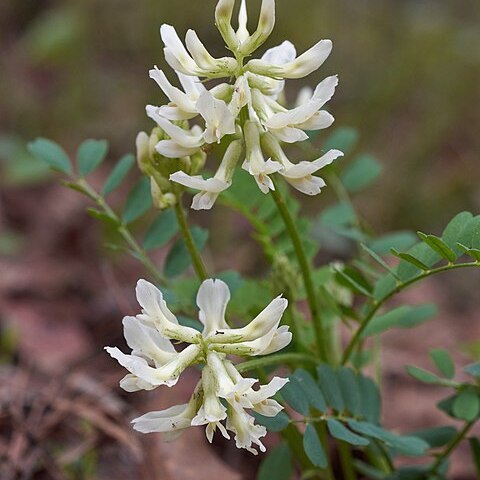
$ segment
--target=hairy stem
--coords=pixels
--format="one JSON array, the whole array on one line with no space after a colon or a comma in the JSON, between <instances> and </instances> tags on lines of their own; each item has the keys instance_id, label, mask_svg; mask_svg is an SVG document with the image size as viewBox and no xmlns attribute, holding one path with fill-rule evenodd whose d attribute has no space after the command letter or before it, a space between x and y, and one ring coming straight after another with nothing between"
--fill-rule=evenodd
<instances>
[{"instance_id":1,"label":"hairy stem","mask_svg":"<svg viewBox=\"0 0 480 480\"><path fill-rule=\"evenodd\" d=\"M188 225L185 212L181 202L181 195L177 194L177 201L175 205L175 211L177 219L183 239L191 257L192 264L199 279L203 281L210 277L209 276L199 252L196 246L192 235Z\"/></svg>"},{"instance_id":2,"label":"hairy stem","mask_svg":"<svg viewBox=\"0 0 480 480\"><path fill-rule=\"evenodd\" d=\"M324 361L328 359L328 349L327 351L328 340L325 335L325 331L322 319L320 315L319 303L312 279L311 268L307 259L304 247L293 219L284 200L277 187L272 191L272 195L289 234L295 251L304 282L308 302L312 317L318 351L320 358Z\"/></svg>"},{"instance_id":3,"label":"hairy stem","mask_svg":"<svg viewBox=\"0 0 480 480\"><path fill-rule=\"evenodd\" d=\"M355 348L362 338L364 332L378 311L385 303L387 301L399 292L405 289L419 281L438 273L463 268L480 266L480 262L471 262L467 263L452 265L451 264L429 270L399 285L398 288L389 293L372 305L372 307L352 338L345 351L342 361L342 365L344 365L350 360Z\"/></svg>"}]
</instances>

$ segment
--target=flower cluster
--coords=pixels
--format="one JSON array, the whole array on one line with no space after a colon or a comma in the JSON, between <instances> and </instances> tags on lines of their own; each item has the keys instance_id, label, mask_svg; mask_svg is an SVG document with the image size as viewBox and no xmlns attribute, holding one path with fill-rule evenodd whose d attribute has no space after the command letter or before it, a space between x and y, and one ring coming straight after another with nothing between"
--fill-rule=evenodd
<instances>
[{"instance_id":1,"label":"flower cluster","mask_svg":"<svg viewBox=\"0 0 480 480\"><path fill-rule=\"evenodd\" d=\"M161 25L161 37L165 46L164 52L167 63L175 70L182 88L178 88L170 83L164 72L156 68L149 73L169 99L169 104L161 106L147 106L147 115L156 122L164 137L154 144L155 153L163 158L187 159L204 151L209 144L219 143L225 137L229 138L228 147L214 178L205 179L197 174L201 168L191 167L189 163L170 175L170 180L200 191L191 205L195 209L210 209L220 193L230 187L236 164L243 159L242 167L253 175L263 194L275 189L270 174L281 174L289 184L305 194L317 195L326 183L314 174L343 154L337 150L331 150L315 161L305 161L295 164L289 160L282 147L282 143L295 143L308 139L307 131L328 128L334 121L332 115L321 108L333 97L338 81L336 76L327 77L315 89L304 94L299 105L290 110L281 104L285 80L305 77L319 68L331 53L332 45L331 40L322 40L298 57L294 45L288 41L268 50L260 59L245 60L265 42L272 32L275 21L275 0L263 0L257 29L251 35L247 28L247 16L246 1L242 0L236 30L231 26L235 0L220 0L216 8L216 25L233 57L213 58L193 30L188 30L184 45L172 25ZM137 143L144 151L149 137L142 132ZM208 90L205 85L205 80L227 79ZM190 119L196 121L192 127L189 123Z\"/></svg>"},{"instance_id":2,"label":"flower cluster","mask_svg":"<svg viewBox=\"0 0 480 480\"><path fill-rule=\"evenodd\" d=\"M210 279L203 282L198 292L197 299L200 320L204 327L202 332L186 326L182 326L167 306L160 291L155 286L144 280L138 282L136 292L138 301L142 308L142 313L134 317L125 317L123 321L125 338L132 352L128 355L113 347L106 347L107 352L130 372L119 383L125 391L151 390L161 385L172 386L176 384L182 372L190 365L203 364L201 377L188 404L175 406L163 411L152 412L133 420L134 428L142 433L161 432L167 433L167 439L174 439L187 427L205 425L207 438L211 442L217 427L226 438L230 438L228 432L234 432L237 448L244 448L253 453L257 453L252 444L258 445L261 451L265 449L260 439L266 435L266 428L254 423L254 417L246 410L252 410L266 416L276 416L283 407L272 398L289 380L276 377L267 385L254 389L257 379L242 377L227 355L249 356L264 355L281 350L290 343L292 336L287 325L278 327L282 316L289 302L280 296L272 301L256 318L243 328L229 328L224 316L230 297L228 286L223 281ZM190 345L180 351L176 350L171 341L182 342Z\"/></svg>"}]
</instances>

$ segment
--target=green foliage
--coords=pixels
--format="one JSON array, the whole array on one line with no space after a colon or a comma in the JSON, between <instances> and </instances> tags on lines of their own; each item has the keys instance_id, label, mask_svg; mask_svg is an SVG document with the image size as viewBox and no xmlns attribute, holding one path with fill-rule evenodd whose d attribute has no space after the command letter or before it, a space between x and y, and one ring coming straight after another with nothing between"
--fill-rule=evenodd
<instances>
[{"instance_id":1,"label":"green foliage","mask_svg":"<svg viewBox=\"0 0 480 480\"><path fill-rule=\"evenodd\" d=\"M304 434L303 440L303 444L305 452L312 463L316 466L322 468L326 468L328 464L328 460L326 454L316 430L314 426L310 424L307 424Z\"/></svg>"},{"instance_id":2,"label":"green foliage","mask_svg":"<svg viewBox=\"0 0 480 480\"><path fill-rule=\"evenodd\" d=\"M344 171L341 178L343 184L346 189L351 192L358 192L369 186L377 180L382 171L382 167L376 158L370 155L366 154L355 158L352 162Z\"/></svg>"},{"instance_id":3,"label":"green foliage","mask_svg":"<svg viewBox=\"0 0 480 480\"><path fill-rule=\"evenodd\" d=\"M80 175L84 177L90 174L98 168L105 158L107 154L109 146L107 140L95 140L91 139L83 142L80 146L78 150L77 156L78 168Z\"/></svg>"},{"instance_id":4,"label":"green foliage","mask_svg":"<svg viewBox=\"0 0 480 480\"><path fill-rule=\"evenodd\" d=\"M293 468L291 451L286 443L282 443L272 449L262 462L258 471L257 480L290 480L292 475Z\"/></svg>"},{"instance_id":5,"label":"green foliage","mask_svg":"<svg viewBox=\"0 0 480 480\"><path fill-rule=\"evenodd\" d=\"M28 144L28 149L31 154L49 165L52 169L68 175L72 173L72 168L70 160L68 156L65 152L59 145L52 141L44 138L39 138Z\"/></svg>"},{"instance_id":6,"label":"green foliage","mask_svg":"<svg viewBox=\"0 0 480 480\"><path fill-rule=\"evenodd\" d=\"M131 223L146 213L152 206L152 200L150 192L150 179L146 177L142 177L139 181L133 188L129 194L123 211L122 219L125 224Z\"/></svg>"},{"instance_id":7,"label":"green foliage","mask_svg":"<svg viewBox=\"0 0 480 480\"><path fill-rule=\"evenodd\" d=\"M255 412L254 413L255 418L258 424L265 426L269 431L274 432L279 432L285 429L289 425L290 421L288 415L283 412L278 413L275 417L267 417Z\"/></svg>"},{"instance_id":8,"label":"green foliage","mask_svg":"<svg viewBox=\"0 0 480 480\"><path fill-rule=\"evenodd\" d=\"M179 228L175 214L172 210L165 210L155 220L150 227L145 236L143 243L145 250L151 250L165 246L177 233Z\"/></svg>"},{"instance_id":9,"label":"green foliage","mask_svg":"<svg viewBox=\"0 0 480 480\"><path fill-rule=\"evenodd\" d=\"M348 443L355 446L365 446L369 444L369 440L352 432L341 423L334 419L327 419L328 430L333 437L337 439Z\"/></svg>"},{"instance_id":10,"label":"green foliage","mask_svg":"<svg viewBox=\"0 0 480 480\"><path fill-rule=\"evenodd\" d=\"M433 362L442 375L448 379L452 379L455 375L455 366L453 361L449 354L446 350L440 349L435 349L430 351L430 356Z\"/></svg>"},{"instance_id":11,"label":"green foliage","mask_svg":"<svg viewBox=\"0 0 480 480\"><path fill-rule=\"evenodd\" d=\"M125 178L135 163L135 159L133 155L127 154L121 158L112 171L110 175L106 181L104 186L102 190L102 195L106 197L113 191L118 188Z\"/></svg>"}]
</instances>

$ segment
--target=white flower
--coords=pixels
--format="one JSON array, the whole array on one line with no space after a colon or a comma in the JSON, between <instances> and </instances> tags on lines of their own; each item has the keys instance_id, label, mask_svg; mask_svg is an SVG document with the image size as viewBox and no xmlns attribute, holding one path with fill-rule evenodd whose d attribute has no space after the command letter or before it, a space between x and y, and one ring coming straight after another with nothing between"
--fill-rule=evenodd
<instances>
[{"instance_id":1,"label":"white flower","mask_svg":"<svg viewBox=\"0 0 480 480\"><path fill-rule=\"evenodd\" d=\"M228 134L227 143L233 143L242 135L245 146L245 159L240 165L253 176L261 191L265 194L275 189L271 174L279 173L292 185L300 191L313 196L320 192L325 182L311 175L324 166L325 158L317 160L308 165L303 161L293 167L284 154L282 160L265 154L260 143L260 136L266 132L273 134L279 141L294 144L308 139L307 132L327 128L334 122L333 116L322 108L333 97L338 81L336 76L325 78L309 96L305 88L293 109L286 108L284 90L286 79L305 77L320 67L328 57L332 49L331 40L322 40L299 56L294 45L289 40L267 50L260 59L245 60L268 39L275 25L275 0L262 0L257 27L252 34L247 30L248 16L246 1L241 1L236 29L231 25L236 0L219 0L215 12L216 25L233 56L214 59L192 29L187 31L184 45L172 25L161 25L161 36L165 46L165 59L178 75L183 90L173 86L162 71L154 69L149 73L169 99L169 104L158 107L147 106L147 113L166 134L154 148L162 155L169 158L182 158L209 151L204 146L221 142ZM198 168L182 166L186 171L172 175L171 179L188 187L200 190L192 202L193 209L208 209L212 207L219 194L230 186L233 172L225 173L225 164L234 165L237 161L226 162L225 156L214 178L205 179L198 174ZM212 88L206 89L205 80L225 79ZM189 120L195 120L195 125L187 127Z\"/></svg>"},{"instance_id":2,"label":"white flower","mask_svg":"<svg viewBox=\"0 0 480 480\"><path fill-rule=\"evenodd\" d=\"M284 168L279 172L285 179L290 184L299 191L308 195L317 195L326 184L322 178L314 176L313 174L330 164L336 159L344 155L340 150L331 150L321 157L313 161L302 161L297 164L292 163L285 154L275 136L270 133L264 133L261 140L263 148L276 160L282 164Z\"/></svg>"},{"instance_id":3,"label":"white flower","mask_svg":"<svg viewBox=\"0 0 480 480\"><path fill-rule=\"evenodd\" d=\"M106 347L107 352L130 372L119 383L126 391L151 390L161 385L174 386L182 372L190 365L203 363L202 378L188 403L157 412L152 412L134 420L134 428L143 433L158 432L167 433L169 439L174 438L187 427L205 425L207 438L211 442L217 428L225 438L229 438L227 429L234 432L237 446L256 453L251 444L263 446L259 440L267 432L264 428L254 424L254 418L244 411L249 408L265 415L276 415L282 408L272 397L288 381L276 377L267 385L254 390L257 379L243 378L226 356L230 353L247 356L276 351L286 346L292 340L287 326L278 327L288 301L280 297L276 298L251 322L243 328L230 329L224 317L230 297L228 286L220 280L207 280L202 283L197 294L200 321L204 327L202 332L181 325L167 306L160 291L150 283L140 279L137 285L137 298L143 311L135 317L125 317L123 321L126 341L132 352L126 355L117 348ZM171 340L184 342L190 345L180 351L175 350ZM226 428L222 422L226 420Z\"/></svg>"}]
</instances>

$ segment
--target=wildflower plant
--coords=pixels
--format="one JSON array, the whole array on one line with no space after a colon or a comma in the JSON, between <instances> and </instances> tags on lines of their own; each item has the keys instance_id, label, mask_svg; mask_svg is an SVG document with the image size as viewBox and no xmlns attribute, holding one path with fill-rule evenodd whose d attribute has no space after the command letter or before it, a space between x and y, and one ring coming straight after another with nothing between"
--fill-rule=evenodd
<instances>
[{"instance_id":1,"label":"wildflower plant","mask_svg":"<svg viewBox=\"0 0 480 480\"><path fill-rule=\"evenodd\" d=\"M119 386L129 392L174 387L188 367L199 369L197 384L183 404L145 414L133 420L133 429L144 433L161 432L170 441L194 426L202 426L210 443L216 431L250 453L266 452L262 441L268 431L279 432L283 440L265 457L257 475L261 479L290 479L295 468L306 478L447 479L451 452L468 437L474 458L480 457L480 443L471 432L480 414L480 364L472 363L458 379L450 353L438 348L429 352L437 373L410 366L406 369L416 380L449 389L449 396L437 407L462 424L442 426L411 433L389 431L382 426L380 370L374 379L365 373L370 364L380 365L379 336L388 329L410 329L436 315L434 304L390 307L388 301L398 293L433 274L480 265L480 217L464 211L455 217L440 236L400 231L377 238L355 208L353 196L374 182L383 170L377 160L369 154L351 155L357 139L356 131L341 127L324 139L318 132L331 126L335 118L323 108L332 99L339 80L334 75L323 80L313 89L303 89L292 107L285 98L286 80L304 78L321 67L332 51L332 41L322 40L301 55L288 40L255 56L268 40L275 23L275 0L263 0L256 31L247 31L247 1L239 4L238 21L234 22L235 0L219 0L214 21L230 55L214 59L193 30L187 31L184 43L172 26L162 25L160 32L166 61L179 79L175 86L157 66L149 72L168 100L161 106L148 105L145 112L154 123L151 133L138 133L135 152L142 179L132 189L120 214L110 205L109 196L129 176L136 159L130 154L121 158L99 192L88 179L109 153L107 141L87 140L78 148L76 167L61 147L41 137L30 144L30 151L69 178L64 184L88 197L97 206L88 212L115 232L112 248L127 252L141 262L150 281L139 280L136 291L141 313L123 318L124 334L129 351L109 346L106 350L127 372ZM213 273L201 257L209 232L191 224L182 201L193 189L193 210L209 210L217 202L249 220L253 235L271 268L260 278L244 278L236 271ZM322 205L321 215L312 219L303 215L294 190L313 197L329 184L339 201L331 206ZM337 256L336 245L346 246L342 262L318 263L320 247ZM150 252L157 248L169 249L162 270L152 259ZM423 457L411 467L397 461L397 457ZM141 241L139 228L157 212ZM207 163L215 166L215 173L208 174ZM188 274L191 265L196 278Z\"/></svg>"}]
</instances>

